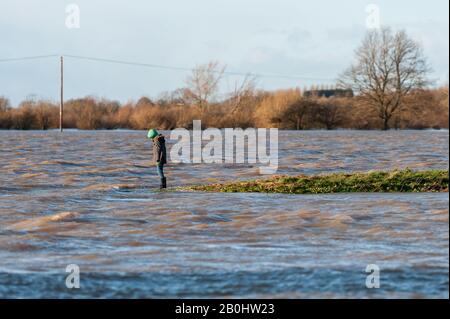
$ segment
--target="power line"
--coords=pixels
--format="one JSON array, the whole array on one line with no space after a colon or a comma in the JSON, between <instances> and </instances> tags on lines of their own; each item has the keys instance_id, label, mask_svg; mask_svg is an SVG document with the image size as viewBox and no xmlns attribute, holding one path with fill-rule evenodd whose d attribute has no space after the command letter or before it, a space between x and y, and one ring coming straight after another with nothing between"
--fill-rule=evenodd
<instances>
[{"instance_id":1,"label":"power line","mask_svg":"<svg viewBox=\"0 0 450 319\"><path fill-rule=\"evenodd\" d=\"M194 68L172 66L166 65L154 64L139 62L134 62L114 59L85 56L73 55L67 54L62 56L74 59L91 61L98 62L110 63L134 66L153 68L177 71L192 72ZM251 76L263 78L275 78L296 80L319 81L335 81L335 79L327 78L306 77L297 75L278 74L264 73L243 72L225 71L224 72L218 71L212 71L215 73L222 73L226 75L235 76ZM8 62L29 60L38 59L48 58L53 57L59 57L60 55L52 54L54 55L48 55L34 56L14 58L4 59L0 59L0 62Z\"/></svg>"},{"instance_id":2,"label":"power line","mask_svg":"<svg viewBox=\"0 0 450 319\"><path fill-rule=\"evenodd\" d=\"M3 62L8 62L21 61L28 60L43 59L45 58L56 57L60 55L52 54L54 55L49 55L31 56L14 58L10 58L0 59L0 63Z\"/></svg>"},{"instance_id":3,"label":"power line","mask_svg":"<svg viewBox=\"0 0 450 319\"><path fill-rule=\"evenodd\" d=\"M63 55L66 57L77 59L87 60L94 61L119 64L155 68L171 70L178 71L184 71L189 72L194 70L194 68L171 66L155 64L151 64L138 62L134 62L112 59L82 56L72 55ZM320 78L306 77L294 75L277 74L259 73L248 72L246 73L242 72L226 71L222 72L218 71L212 71L218 73L222 73L226 75L243 76L250 76L270 78L276 78L295 79L300 80L323 81L333 81L336 79L324 78Z\"/></svg>"},{"instance_id":4,"label":"power line","mask_svg":"<svg viewBox=\"0 0 450 319\"><path fill-rule=\"evenodd\" d=\"M64 57L67 57L77 59L87 60L101 62L120 64L121 64L146 67L155 68L183 71L192 71L192 68L187 68L171 66L152 64L137 62L133 62L117 60L104 58L89 57L85 56L69 55L64 55Z\"/></svg>"}]
</instances>

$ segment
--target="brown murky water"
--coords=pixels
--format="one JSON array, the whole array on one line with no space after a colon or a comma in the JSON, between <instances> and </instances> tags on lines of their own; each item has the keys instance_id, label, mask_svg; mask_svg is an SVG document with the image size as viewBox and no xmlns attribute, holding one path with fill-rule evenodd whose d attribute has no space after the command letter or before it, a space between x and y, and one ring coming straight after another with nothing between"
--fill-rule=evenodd
<instances>
[{"instance_id":1,"label":"brown murky water","mask_svg":"<svg viewBox=\"0 0 450 319\"><path fill-rule=\"evenodd\" d=\"M151 160L151 146L143 132L116 131L82 132L20 132L0 131L0 297L264 297L320 297L382 297L386 298L421 297L448 298L449 194L338 194L332 195L218 194L169 191L161 192L156 189L158 180ZM277 174L311 174L339 171L361 171L410 167L414 169L449 168L448 132L436 131L369 132L331 131L310 132L280 132L279 167ZM165 168L170 186L260 177L255 164L170 164ZM71 289L65 287L67 264L78 264L81 271L81 289ZM367 264L379 265L381 288L366 289Z\"/></svg>"}]
</instances>

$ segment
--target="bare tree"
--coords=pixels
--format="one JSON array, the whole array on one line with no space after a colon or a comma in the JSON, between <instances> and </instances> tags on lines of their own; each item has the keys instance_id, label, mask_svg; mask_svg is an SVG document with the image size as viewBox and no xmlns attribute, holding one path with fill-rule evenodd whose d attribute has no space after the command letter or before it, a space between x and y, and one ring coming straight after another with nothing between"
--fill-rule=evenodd
<instances>
[{"instance_id":1,"label":"bare tree","mask_svg":"<svg viewBox=\"0 0 450 319\"><path fill-rule=\"evenodd\" d=\"M337 127L340 121L341 121L340 106L332 100L331 102L326 101L321 103L317 106L316 115L317 120L325 126L327 130L331 130Z\"/></svg>"},{"instance_id":2,"label":"bare tree","mask_svg":"<svg viewBox=\"0 0 450 319\"><path fill-rule=\"evenodd\" d=\"M0 112L5 112L9 110L10 106L10 104L9 99L6 98L2 96L0 96Z\"/></svg>"},{"instance_id":3,"label":"bare tree","mask_svg":"<svg viewBox=\"0 0 450 319\"><path fill-rule=\"evenodd\" d=\"M137 108L142 107L156 106L155 105L155 104L149 97L143 96L137 101L136 106Z\"/></svg>"},{"instance_id":4,"label":"bare tree","mask_svg":"<svg viewBox=\"0 0 450 319\"><path fill-rule=\"evenodd\" d=\"M230 115L233 115L241 109L247 104L248 100L250 100L254 97L256 88L256 77L249 74L247 74L240 83L237 81L235 82L233 91L230 95L229 101L231 108Z\"/></svg>"},{"instance_id":5,"label":"bare tree","mask_svg":"<svg viewBox=\"0 0 450 319\"><path fill-rule=\"evenodd\" d=\"M215 62L211 62L205 65L201 65L194 69L191 75L190 74L186 80L187 89L186 92L186 97L203 110L207 108L217 92L219 87L219 84L225 70L225 66L221 66L216 60Z\"/></svg>"},{"instance_id":6,"label":"bare tree","mask_svg":"<svg viewBox=\"0 0 450 319\"><path fill-rule=\"evenodd\" d=\"M368 102L372 106L377 108L378 116L383 120L383 130L389 129L389 121L392 117L402 106L404 98L415 89L423 88L428 84L427 75L430 70L421 46L407 35L404 31L393 33L388 27L380 30L370 31L366 36L361 46L356 52L356 63L343 73L339 83L341 87L351 88Z\"/></svg>"},{"instance_id":7,"label":"bare tree","mask_svg":"<svg viewBox=\"0 0 450 319\"><path fill-rule=\"evenodd\" d=\"M282 121L287 122L289 128L293 127L297 130L303 130L305 126L304 120L314 111L318 108L318 104L313 100L309 98L302 98L292 104L287 108L282 116Z\"/></svg>"},{"instance_id":8,"label":"bare tree","mask_svg":"<svg viewBox=\"0 0 450 319\"><path fill-rule=\"evenodd\" d=\"M161 93L158 98L157 100L157 104L161 106L167 106L172 105L183 106L187 104L187 99L186 95L189 90L185 88L179 88L169 92L169 91Z\"/></svg>"},{"instance_id":9,"label":"bare tree","mask_svg":"<svg viewBox=\"0 0 450 319\"><path fill-rule=\"evenodd\" d=\"M232 89L227 95L226 99L222 100L220 109L223 115L221 121L222 125L245 127L251 127L253 124L253 120L255 113L255 104L257 99L256 82L256 77L249 74L239 80L234 81Z\"/></svg>"},{"instance_id":10,"label":"bare tree","mask_svg":"<svg viewBox=\"0 0 450 319\"><path fill-rule=\"evenodd\" d=\"M33 105L34 107L35 101L32 97L28 97L25 101L21 102L18 108L14 110L16 116L14 116L14 121L13 128L15 129L19 129L28 130L33 128L33 124L35 123L35 114L33 110Z\"/></svg>"},{"instance_id":11,"label":"bare tree","mask_svg":"<svg viewBox=\"0 0 450 319\"><path fill-rule=\"evenodd\" d=\"M43 101L39 101L34 105L36 121L37 128L42 130L46 130L50 128L53 116L56 112L56 106L53 105L49 102Z\"/></svg>"}]
</instances>

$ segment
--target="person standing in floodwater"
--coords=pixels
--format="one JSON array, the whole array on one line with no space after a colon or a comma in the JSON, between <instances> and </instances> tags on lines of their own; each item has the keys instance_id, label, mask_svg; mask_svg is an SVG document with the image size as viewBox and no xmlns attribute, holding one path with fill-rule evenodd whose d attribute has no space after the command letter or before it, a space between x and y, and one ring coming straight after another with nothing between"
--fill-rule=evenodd
<instances>
[{"instance_id":1,"label":"person standing in floodwater","mask_svg":"<svg viewBox=\"0 0 450 319\"><path fill-rule=\"evenodd\" d=\"M166 178L164 174L163 166L167 163L166 156L166 152L165 139L163 135L158 133L155 129L149 129L147 137L153 141L153 162L156 163L157 171L160 178L160 189L166 188Z\"/></svg>"}]
</instances>

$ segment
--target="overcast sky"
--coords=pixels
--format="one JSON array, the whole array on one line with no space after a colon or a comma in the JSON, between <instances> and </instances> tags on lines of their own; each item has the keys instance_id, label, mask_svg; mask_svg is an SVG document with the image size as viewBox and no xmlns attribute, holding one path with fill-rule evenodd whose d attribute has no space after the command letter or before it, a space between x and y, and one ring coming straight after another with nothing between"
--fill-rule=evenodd
<instances>
[{"instance_id":1,"label":"overcast sky","mask_svg":"<svg viewBox=\"0 0 450 319\"><path fill-rule=\"evenodd\" d=\"M332 82L342 70L351 63L354 52L366 32L367 4L374 3L380 7L381 24L397 29L405 29L414 38L422 43L434 71L432 77L442 84L448 82L449 38L449 2L445 0L398 0L374 1L352 0L319 0L309 1L287 0L180 0L149 1L145 0L79 0L71 1L49 0L0 0L0 59L51 54L69 54L190 68L214 59L226 64L229 71L292 75L299 77L324 79L320 81L265 77L258 78L259 87L266 89L274 89ZM135 100L144 95L156 98L160 92L173 90L183 86L186 72L68 59L65 64L65 89L67 98L91 95L124 101ZM0 63L0 94L10 98L14 105L29 95L57 100L59 92L58 57L40 60ZM66 5L76 3L80 10L80 28L66 28ZM236 77L227 77L224 82L224 91L236 81Z\"/></svg>"}]
</instances>

